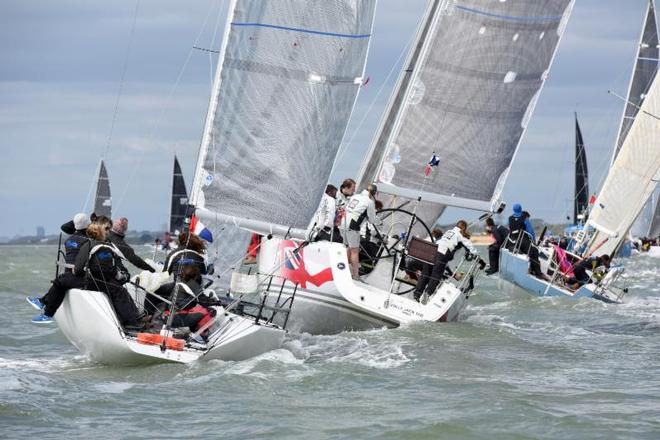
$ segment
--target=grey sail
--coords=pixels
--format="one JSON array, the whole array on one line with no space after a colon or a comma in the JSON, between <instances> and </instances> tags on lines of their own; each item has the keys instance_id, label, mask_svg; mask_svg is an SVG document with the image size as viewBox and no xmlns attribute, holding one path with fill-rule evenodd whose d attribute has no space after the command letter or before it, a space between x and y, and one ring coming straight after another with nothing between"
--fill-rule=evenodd
<instances>
[{"instance_id":1,"label":"grey sail","mask_svg":"<svg viewBox=\"0 0 660 440\"><path fill-rule=\"evenodd\" d=\"M655 12L654 1L650 0L648 5L643 27L640 38L627 98L628 102L625 106L612 158L613 163L637 115L648 90L656 75L658 67L658 59L660 55L658 30ZM642 237L651 235L652 229L660 229L660 225L656 219L660 217L657 201L658 194L656 193L649 200L640 213L631 230L633 235Z\"/></svg>"},{"instance_id":2,"label":"grey sail","mask_svg":"<svg viewBox=\"0 0 660 440\"><path fill-rule=\"evenodd\" d=\"M375 9L375 0L294 0L283 2L252 0L241 0L230 10L228 30L221 55L222 59L217 73L191 197L194 203L205 210L238 220L243 219L300 230L307 228L318 206L349 119L362 81Z\"/></svg>"},{"instance_id":3,"label":"grey sail","mask_svg":"<svg viewBox=\"0 0 660 440\"><path fill-rule=\"evenodd\" d=\"M97 216L105 216L112 219L112 207L111 194L108 174L103 160L101 160L95 197L94 212Z\"/></svg>"},{"instance_id":4,"label":"grey sail","mask_svg":"<svg viewBox=\"0 0 660 440\"><path fill-rule=\"evenodd\" d=\"M360 180L362 184L373 181L381 183L378 188L396 197L394 205L421 196L422 203L416 212L426 223L434 223L445 205L486 210L494 209L509 168L534 108L572 9L572 0L540 0L493 2L470 0L442 1L432 1L423 20L411 55L361 171ZM440 165L425 180L424 168L434 152L440 159Z\"/></svg>"},{"instance_id":5,"label":"grey sail","mask_svg":"<svg viewBox=\"0 0 660 440\"><path fill-rule=\"evenodd\" d=\"M180 165L176 156L174 156L173 175L172 187L171 206L169 227L169 231L172 233L182 230L188 204L188 197L184 177L182 173Z\"/></svg>"},{"instance_id":6,"label":"grey sail","mask_svg":"<svg viewBox=\"0 0 660 440\"><path fill-rule=\"evenodd\" d=\"M658 206L658 202L660 199L660 195L657 189L654 200L655 202L653 208L654 215L648 233L648 237L656 238L660 236L660 209Z\"/></svg>"},{"instance_id":7,"label":"grey sail","mask_svg":"<svg viewBox=\"0 0 660 440\"><path fill-rule=\"evenodd\" d=\"M575 133L576 137L575 146L575 172L574 211L573 218L574 224L579 224L584 223L588 207L589 195L588 169L586 152L583 138L576 114L575 117ZM580 214L584 217L579 218Z\"/></svg>"},{"instance_id":8,"label":"grey sail","mask_svg":"<svg viewBox=\"0 0 660 440\"><path fill-rule=\"evenodd\" d=\"M651 0L649 3L644 25L640 39L637 55L627 97L628 102L625 106L613 155L612 162L614 161L625 139L638 112L642 102L657 72L659 52L659 43L658 32L655 13L654 2Z\"/></svg>"}]
</instances>

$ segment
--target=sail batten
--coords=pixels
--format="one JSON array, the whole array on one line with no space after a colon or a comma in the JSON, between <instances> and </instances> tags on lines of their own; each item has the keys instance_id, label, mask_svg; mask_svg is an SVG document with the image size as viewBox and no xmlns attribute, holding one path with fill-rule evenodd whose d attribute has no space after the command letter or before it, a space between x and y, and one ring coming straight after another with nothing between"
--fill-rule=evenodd
<instances>
[{"instance_id":1,"label":"sail batten","mask_svg":"<svg viewBox=\"0 0 660 440\"><path fill-rule=\"evenodd\" d=\"M434 223L444 207L437 203L437 199L472 200L476 206L499 207L499 197L509 168L537 101L573 5L572 0L555 0L482 3L474 0L432 1L422 22L406 71L401 74L398 85L362 170L360 181L364 184L372 181L435 196L423 198L417 214L428 223ZM431 176L425 177L424 166L433 153L440 157L440 164Z\"/></svg>"},{"instance_id":2,"label":"sail batten","mask_svg":"<svg viewBox=\"0 0 660 440\"><path fill-rule=\"evenodd\" d=\"M191 199L198 206L222 215L213 219L240 219L305 230L312 218L322 195L362 82L375 10L375 0L330 0L272 2L244 0L234 4L231 9L210 107Z\"/></svg>"}]
</instances>

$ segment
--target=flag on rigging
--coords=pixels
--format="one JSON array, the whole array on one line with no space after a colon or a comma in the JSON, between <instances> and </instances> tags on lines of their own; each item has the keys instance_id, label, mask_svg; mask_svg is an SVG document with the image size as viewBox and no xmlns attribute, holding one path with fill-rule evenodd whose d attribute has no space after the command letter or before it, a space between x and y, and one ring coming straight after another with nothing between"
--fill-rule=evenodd
<instances>
[{"instance_id":1,"label":"flag on rigging","mask_svg":"<svg viewBox=\"0 0 660 440\"><path fill-rule=\"evenodd\" d=\"M594 205L596 201L596 196L595 194L590 197L589 204Z\"/></svg>"},{"instance_id":2,"label":"flag on rigging","mask_svg":"<svg viewBox=\"0 0 660 440\"><path fill-rule=\"evenodd\" d=\"M191 231L198 236L203 239L211 243L213 242L213 236L210 230L206 228L202 222L194 215L191 217L190 230Z\"/></svg>"},{"instance_id":3,"label":"flag on rigging","mask_svg":"<svg viewBox=\"0 0 660 440\"><path fill-rule=\"evenodd\" d=\"M436 167L440 164L440 160L435 153L434 151L432 155L432 156L428 163L426 165L424 171L425 176L429 176L429 175L431 171L432 167Z\"/></svg>"}]
</instances>

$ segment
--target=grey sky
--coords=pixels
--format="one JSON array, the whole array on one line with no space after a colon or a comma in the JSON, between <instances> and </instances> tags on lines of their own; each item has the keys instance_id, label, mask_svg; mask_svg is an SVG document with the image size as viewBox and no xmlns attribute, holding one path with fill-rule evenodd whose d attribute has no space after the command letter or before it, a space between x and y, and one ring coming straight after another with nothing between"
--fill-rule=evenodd
<instances>
[{"instance_id":1,"label":"grey sky","mask_svg":"<svg viewBox=\"0 0 660 440\"><path fill-rule=\"evenodd\" d=\"M0 10L0 147L4 157L0 166L0 205L4 207L0 222L0 235L30 234L39 223L50 233L83 207L99 160L107 143L136 1L90 2L79 0L38 1L4 0ZM207 16L199 46L219 47L227 0L180 1L168 0L141 0L113 135L106 158L111 181L115 214L130 217L130 229L157 229L167 221L173 151L177 152L189 183L192 177L210 91L210 56L195 50L170 100L169 93ZM599 184L610 156L621 113L622 102L607 94L608 88L625 95L647 0L577 0L572 18L503 194L509 202L520 201L536 216L557 222L572 211L573 111L578 111L587 147L592 190ZM350 140L332 180L355 175L364 149L368 146L395 80L398 66L388 83L383 83L413 32L426 4L425 0L379 0L367 72L372 80L362 92L346 139ZM448 221L460 214L448 212Z\"/></svg>"}]
</instances>

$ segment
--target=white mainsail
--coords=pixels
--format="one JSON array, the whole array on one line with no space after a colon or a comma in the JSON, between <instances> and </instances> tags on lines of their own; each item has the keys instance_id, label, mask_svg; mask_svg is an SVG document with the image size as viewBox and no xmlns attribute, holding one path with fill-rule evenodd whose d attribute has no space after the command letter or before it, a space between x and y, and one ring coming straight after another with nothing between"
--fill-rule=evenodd
<instances>
[{"instance_id":1,"label":"white mainsail","mask_svg":"<svg viewBox=\"0 0 660 440\"><path fill-rule=\"evenodd\" d=\"M396 197L396 205L406 200L422 198L416 213L428 224L434 223L446 205L488 211L497 209L502 188L510 166L549 71L550 66L573 7L572 0L542 0L486 2L473 0L432 0L418 31L417 38L360 174L360 183L378 182L380 191ZM434 152L440 159L439 167L425 181L423 170Z\"/></svg>"},{"instance_id":2,"label":"white mainsail","mask_svg":"<svg viewBox=\"0 0 660 440\"><path fill-rule=\"evenodd\" d=\"M590 240L589 252L595 255L612 254L617 250L645 203L656 188L660 173L660 82L654 80L620 149L592 209L588 222L596 230Z\"/></svg>"},{"instance_id":3,"label":"white mainsail","mask_svg":"<svg viewBox=\"0 0 660 440\"><path fill-rule=\"evenodd\" d=\"M240 0L233 3L230 9L219 67L217 71L191 196L199 215L211 222L227 223L246 228L298 237L302 237L316 210L324 190L362 82L375 10L375 0L292 0L284 2L253 0Z\"/></svg>"}]
</instances>

